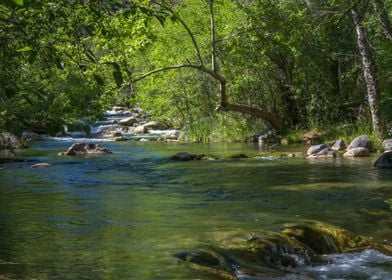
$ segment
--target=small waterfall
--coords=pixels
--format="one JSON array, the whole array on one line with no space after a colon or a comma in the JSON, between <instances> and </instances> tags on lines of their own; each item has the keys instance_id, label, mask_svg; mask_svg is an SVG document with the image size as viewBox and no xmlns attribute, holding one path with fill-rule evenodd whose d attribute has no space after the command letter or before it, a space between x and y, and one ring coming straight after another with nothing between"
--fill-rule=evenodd
<instances>
[{"instance_id":1,"label":"small waterfall","mask_svg":"<svg viewBox=\"0 0 392 280\"><path fill-rule=\"evenodd\" d=\"M167 129L156 122L150 120L151 113L147 112L140 108L131 108L120 106L115 106L110 110L105 111L103 120L99 120L89 125L90 129L90 133L87 134L86 132L79 129L76 131L72 131L69 126L65 126L64 130L65 134L56 136L54 139L60 140L79 139L77 140L92 139L100 141L122 141L126 140L147 141L159 140L170 141L177 141L182 131L171 129Z\"/></svg>"}]
</instances>

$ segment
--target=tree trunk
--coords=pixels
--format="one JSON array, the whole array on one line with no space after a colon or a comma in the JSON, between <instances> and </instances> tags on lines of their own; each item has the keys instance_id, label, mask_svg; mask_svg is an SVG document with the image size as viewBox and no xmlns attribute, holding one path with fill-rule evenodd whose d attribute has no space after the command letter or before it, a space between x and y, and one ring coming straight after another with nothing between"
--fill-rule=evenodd
<instances>
[{"instance_id":1,"label":"tree trunk","mask_svg":"<svg viewBox=\"0 0 392 280\"><path fill-rule=\"evenodd\" d=\"M354 8L352 8L351 11L357 37L357 46L361 56L362 60L363 68L363 72L367 88L367 96L369 104L372 120L373 130L377 137L382 139L383 135L383 131L379 108L379 99L378 86L375 71L375 65L371 55L371 49L369 44L367 40L367 35L363 26L362 25L362 20L360 16Z\"/></svg>"},{"instance_id":2,"label":"tree trunk","mask_svg":"<svg viewBox=\"0 0 392 280\"><path fill-rule=\"evenodd\" d=\"M390 41L392 41L392 25L390 20L386 9L383 1L381 0L372 0L375 10L379 17L381 24L381 26L385 35L386 38Z\"/></svg>"}]
</instances>

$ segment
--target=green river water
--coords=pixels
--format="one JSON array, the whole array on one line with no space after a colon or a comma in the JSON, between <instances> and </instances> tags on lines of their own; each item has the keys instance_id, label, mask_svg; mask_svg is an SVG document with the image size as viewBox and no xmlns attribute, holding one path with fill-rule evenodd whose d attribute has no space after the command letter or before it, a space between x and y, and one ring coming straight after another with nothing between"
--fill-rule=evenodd
<instances>
[{"instance_id":1,"label":"green river water","mask_svg":"<svg viewBox=\"0 0 392 280\"><path fill-rule=\"evenodd\" d=\"M357 159L337 159L309 161L301 157L291 158L260 157L255 159L179 162L172 162L167 158L179 151L210 154L218 156L242 152L258 151L258 147L252 144L213 144L209 145L150 142L105 142L101 144L112 150L113 154L89 157L61 157L56 154L71 145L66 141L45 140L35 142L29 150L21 152L19 156L30 161L0 164L0 279L216 279L206 272L195 270L188 264L174 258L173 254L216 242L222 236L231 232L248 232L260 230L278 230L284 223L316 220L337 225L387 244L392 242L392 219L390 207L385 201L392 198L392 171L372 168L375 157ZM369 261L370 265L362 264L363 255L356 255L344 260L338 270L331 266L311 270L312 279L392 279L392 259L384 256L383 265L377 268ZM29 166L37 162L48 162L54 165L49 168L36 169ZM300 274L283 279L305 279ZM284 147L284 151L303 149L298 147Z\"/></svg>"}]
</instances>

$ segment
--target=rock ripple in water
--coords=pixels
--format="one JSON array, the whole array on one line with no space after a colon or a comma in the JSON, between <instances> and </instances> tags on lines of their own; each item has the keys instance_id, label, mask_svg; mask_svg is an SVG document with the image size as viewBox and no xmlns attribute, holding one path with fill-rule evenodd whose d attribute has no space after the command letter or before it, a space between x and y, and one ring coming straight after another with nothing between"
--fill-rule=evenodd
<instances>
[{"instance_id":1,"label":"rock ripple in water","mask_svg":"<svg viewBox=\"0 0 392 280\"><path fill-rule=\"evenodd\" d=\"M60 152L59 155L75 156L79 156L95 154L107 154L112 152L108 149L103 147L97 144L91 143L74 143L72 146L65 151L64 152Z\"/></svg>"}]
</instances>

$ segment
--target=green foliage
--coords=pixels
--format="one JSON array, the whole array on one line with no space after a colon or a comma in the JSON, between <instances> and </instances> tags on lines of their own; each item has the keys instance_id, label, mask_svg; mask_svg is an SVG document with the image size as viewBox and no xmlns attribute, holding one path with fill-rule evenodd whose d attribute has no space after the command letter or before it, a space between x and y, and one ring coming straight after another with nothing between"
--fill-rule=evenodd
<instances>
[{"instance_id":1,"label":"green foliage","mask_svg":"<svg viewBox=\"0 0 392 280\"><path fill-rule=\"evenodd\" d=\"M262 130L265 125L262 121L237 114L217 114L214 110L219 102L218 85L208 76L193 69L184 69L161 72L135 84L131 82L150 70L185 63L200 63L190 32L198 44L201 59L207 68L211 66L211 41L208 2L199 0L149 2L144 0L132 1L111 0L65 1L28 1L12 0L0 5L0 116L0 128L20 130L27 126L41 130L56 129L65 123L72 123L79 119L94 119L106 108L121 102L151 110L155 119L170 126L187 129L189 138L196 141L237 141ZM350 14L343 11L349 7L345 1L312 1L322 12L310 12L304 1L272 0L238 1L221 0L215 1L216 43L219 71L227 80L228 97L232 102L265 109L284 121L285 131L294 131L287 135L288 142L297 142L301 131L316 129L349 139L354 134L371 134L369 111L364 109L358 122L358 108L366 106L365 87ZM365 17L365 26L374 49L381 92L381 110L387 124L392 123L391 107L392 103L392 67L391 44L385 40L379 24L377 14L360 2L358 9ZM386 1L386 6L390 9L391 2Z\"/></svg>"}]
</instances>

